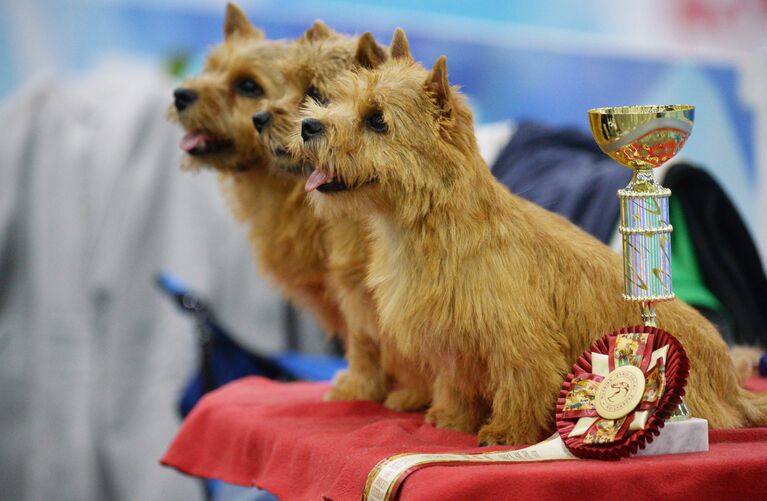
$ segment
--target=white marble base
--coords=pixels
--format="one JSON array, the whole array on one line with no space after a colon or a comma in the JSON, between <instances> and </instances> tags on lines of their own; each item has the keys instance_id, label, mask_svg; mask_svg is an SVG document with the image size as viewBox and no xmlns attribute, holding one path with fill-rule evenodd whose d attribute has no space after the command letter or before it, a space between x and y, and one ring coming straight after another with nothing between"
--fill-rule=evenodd
<instances>
[{"instance_id":1,"label":"white marble base","mask_svg":"<svg viewBox=\"0 0 767 501\"><path fill-rule=\"evenodd\" d=\"M661 431L659 436L655 437L652 443L647 445L644 449L639 451L635 456L648 456L666 454L673 454L708 451L708 425L706 419L696 418L691 418L683 421L667 421Z\"/></svg>"}]
</instances>

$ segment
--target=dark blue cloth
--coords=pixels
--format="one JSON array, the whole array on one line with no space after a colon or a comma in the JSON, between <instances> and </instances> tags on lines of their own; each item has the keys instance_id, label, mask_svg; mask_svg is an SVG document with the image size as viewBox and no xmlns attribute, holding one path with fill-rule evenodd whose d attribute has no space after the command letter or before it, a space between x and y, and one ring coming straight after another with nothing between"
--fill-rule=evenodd
<instances>
[{"instance_id":1,"label":"dark blue cloth","mask_svg":"<svg viewBox=\"0 0 767 501\"><path fill-rule=\"evenodd\" d=\"M605 243L609 242L618 222L620 209L616 191L626 186L631 178L632 170L621 166L602 153L591 136L577 129L563 128L550 128L539 123L522 122L491 168L494 176L516 194L566 218Z\"/></svg>"},{"instance_id":2,"label":"dark blue cloth","mask_svg":"<svg viewBox=\"0 0 767 501\"><path fill-rule=\"evenodd\" d=\"M190 412L199 399L208 392L239 378L254 375L260 375L271 379L284 380L329 380L337 371L346 367L346 361L339 357L305 354L289 352L274 356L257 353L242 346L232 337L217 319L212 307L207 301L190 290L178 277L163 271L154 278L161 291L173 301L182 313L189 315L194 321L199 350L199 367L182 390L178 403L179 414L184 417Z\"/></svg>"},{"instance_id":3,"label":"dark blue cloth","mask_svg":"<svg viewBox=\"0 0 767 501\"><path fill-rule=\"evenodd\" d=\"M203 320L206 324L205 329L209 338L200 340L200 366L183 390L178 403L181 416L186 416L204 394L225 384L242 377L253 375L261 375L272 379L287 380L297 379L290 372L284 369L270 357L252 352L244 348L234 340L215 321Z\"/></svg>"},{"instance_id":4,"label":"dark blue cloth","mask_svg":"<svg viewBox=\"0 0 767 501\"><path fill-rule=\"evenodd\" d=\"M242 346L236 341L217 323L208 319L202 330L198 324L198 331L206 332L209 339L200 339L200 366L184 388L178 403L180 415L185 417L204 394L239 378L254 375L259 375L272 379L285 381L298 380L321 381L330 380L336 372L345 368L347 364L343 358L332 356L289 352L268 356L253 352Z\"/></svg>"}]
</instances>

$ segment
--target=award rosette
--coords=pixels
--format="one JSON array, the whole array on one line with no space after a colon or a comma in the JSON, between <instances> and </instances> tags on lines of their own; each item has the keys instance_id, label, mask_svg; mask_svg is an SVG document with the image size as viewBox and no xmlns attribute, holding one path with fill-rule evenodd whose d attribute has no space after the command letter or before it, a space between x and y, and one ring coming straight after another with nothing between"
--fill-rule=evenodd
<instances>
[{"instance_id":1,"label":"award rosette","mask_svg":"<svg viewBox=\"0 0 767 501\"><path fill-rule=\"evenodd\" d=\"M633 454L652 441L681 402L689 370L689 361L678 340L665 331L648 325L623 328L594 342L589 351L585 352L573 366L563 385L557 405L556 424L558 432L570 452L581 458L616 460Z\"/></svg>"},{"instance_id":2,"label":"award rosette","mask_svg":"<svg viewBox=\"0 0 767 501\"><path fill-rule=\"evenodd\" d=\"M556 408L556 433L542 442L525 448L472 454L450 453L408 453L395 455L379 462L369 474L362 497L366 501L393 499L403 481L410 473L430 465L525 462L586 459L615 460L632 455L652 441L681 402L689 371L689 362L683 347L671 334L652 326L636 326L623 328L599 339L576 361L562 386Z\"/></svg>"}]
</instances>

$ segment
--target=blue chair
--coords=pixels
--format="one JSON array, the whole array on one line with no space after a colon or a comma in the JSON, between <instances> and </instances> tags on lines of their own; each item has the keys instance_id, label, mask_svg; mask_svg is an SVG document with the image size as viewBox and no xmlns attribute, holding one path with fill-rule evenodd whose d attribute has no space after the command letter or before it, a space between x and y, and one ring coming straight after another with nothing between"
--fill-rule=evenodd
<instances>
[{"instance_id":1,"label":"blue chair","mask_svg":"<svg viewBox=\"0 0 767 501\"><path fill-rule=\"evenodd\" d=\"M300 353L293 350L272 356L254 352L240 345L219 323L209 303L188 289L179 279L168 273L162 272L156 278L157 285L178 307L181 312L192 317L196 328L199 353L199 366L182 390L178 402L178 414L184 419L205 394L239 378L256 375L282 381L320 381L332 379L335 372L346 367L346 361L340 357ZM271 501L277 498L261 489L236 486L213 479L203 479L205 499L219 501ZM291 309L286 309L286 315L294 314ZM290 345L290 333L286 333Z\"/></svg>"}]
</instances>

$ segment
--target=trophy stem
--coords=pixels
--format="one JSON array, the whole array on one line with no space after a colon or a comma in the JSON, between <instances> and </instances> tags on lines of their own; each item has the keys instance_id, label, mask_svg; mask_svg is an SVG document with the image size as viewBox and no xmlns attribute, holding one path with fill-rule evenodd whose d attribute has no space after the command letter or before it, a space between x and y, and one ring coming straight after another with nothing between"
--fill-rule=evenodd
<instances>
[{"instance_id":1,"label":"trophy stem","mask_svg":"<svg viewBox=\"0 0 767 501\"><path fill-rule=\"evenodd\" d=\"M651 168L647 167L639 168L640 167L634 169L634 173L630 182L624 189L636 193L645 193L647 194L662 193L663 189L657 182L654 176Z\"/></svg>"},{"instance_id":2,"label":"trophy stem","mask_svg":"<svg viewBox=\"0 0 767 501\"><path fill-rule=\"evenodd\" d=\"M655 304L654 302L642 302L640 305L641 317L644 325L647 326L657 327L657 318Z\"/></svg>"},{"instance_id":3,"label":"trophy stem","mask_svg":"<svg viewBox=\"0 0 767 501\"><path fill-rule=\"evenodd\" d=\"M667 420L673 422L685 421L691 417L691 413L684 400L684 397L682 397L680 404Z\"/></svg>"}]
</instances>

